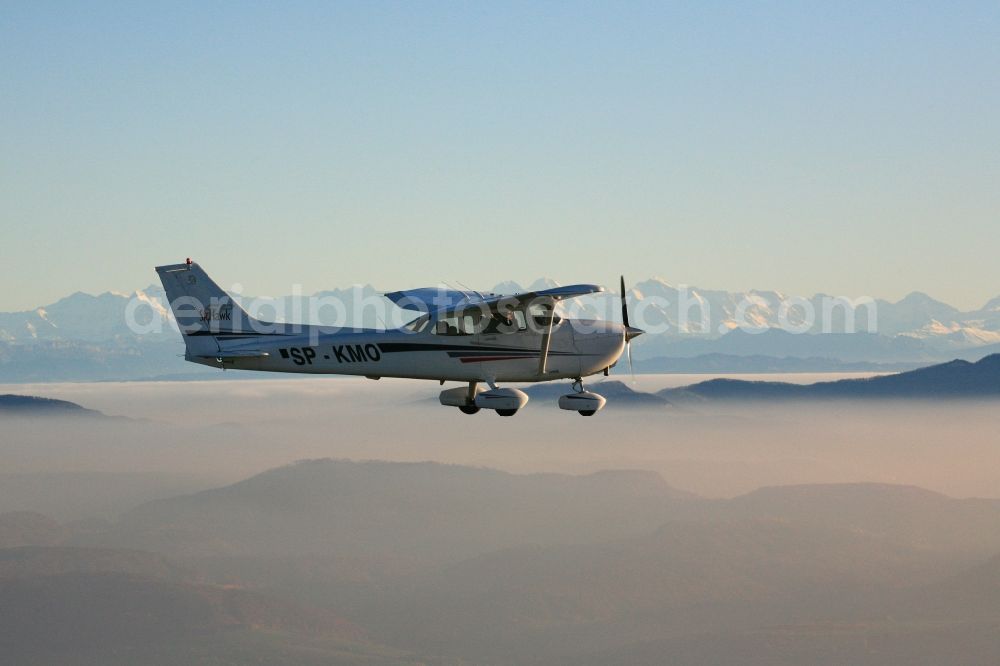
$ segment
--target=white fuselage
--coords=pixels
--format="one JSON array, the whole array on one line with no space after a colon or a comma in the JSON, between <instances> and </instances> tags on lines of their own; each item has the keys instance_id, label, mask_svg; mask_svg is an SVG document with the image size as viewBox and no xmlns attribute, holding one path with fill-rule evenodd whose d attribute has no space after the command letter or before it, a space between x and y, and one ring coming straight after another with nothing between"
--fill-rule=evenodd
<instances>
[{"instance_id":1,"label":"white fuselage","mask_svg":"<svg viewBox=\"0 0 1000 666\"><path fill-rule=\"evenodd\" d=\"M456 381L499 381L532 382L589 376L603 371L616 363L625 347L625 329L620 323L562 319L552 327L544 374L539 373L543 334L530 330L462 335L435 333L430 326L420 332L404 329L387 330L359 329L335 330L312 326L275 325L274 330L266 333L213 333L221 355L218 359L188 356L188 360L215 367L263 371L411 378Z\"/></svg>"}]
</instances>

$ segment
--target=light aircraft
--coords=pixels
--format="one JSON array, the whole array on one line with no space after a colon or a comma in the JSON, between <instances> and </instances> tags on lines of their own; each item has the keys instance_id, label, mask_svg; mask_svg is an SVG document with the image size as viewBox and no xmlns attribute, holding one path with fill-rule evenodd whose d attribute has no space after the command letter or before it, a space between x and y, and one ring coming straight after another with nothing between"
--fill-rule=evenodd
<instances>
[{"instance_id":1,"label":"light aircraft","mask_svg":"<svg viewBox=\"0 0 1000 666\"><path fill-rule=\"evenodd\" d=\"M442 390L439 401L470 415L487 408L503 416L512 416L528 402L528 395L517 388L498 388L497 382L538 382L572 378L572 392L559 398L559 408L590 416L606 405L604 396L584 390L582 378L599 373L607 374L625 351L631 367L630 341L644 331L629 325L624 282L621 278L622 322L561 318L554 310L560 300L606 291L598 285L571 285L507 296L449 289L426 288L386 293L386 297L399 307L421 313L413 320L397 329L342 329L312 325L263 322L251 317L190 258L183 263L156 267L186 346L185 360L224 369L364 376L373 379L391 377L465 382L467 386Z\"/></svg>"}]
</instances>

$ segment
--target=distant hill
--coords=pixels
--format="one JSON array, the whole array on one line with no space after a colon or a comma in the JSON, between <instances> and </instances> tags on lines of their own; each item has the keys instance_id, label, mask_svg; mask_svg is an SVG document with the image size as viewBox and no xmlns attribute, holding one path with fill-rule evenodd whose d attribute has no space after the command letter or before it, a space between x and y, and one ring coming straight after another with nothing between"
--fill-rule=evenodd
<instances>
[{"instance_id":1,"label":"distant hill","mask_svg":"<svg viewBox=\"0 0 1000 666\"><path fill-rule=\"evenodd\" d=\"M81 472L23 473L0 473L0 506L49 516L64 522L73 520L117 517L120 513L152 499L193 492L217 485L194 476L178 474L151 472ZM126 441L140 431L141 422L118 417L105 417L115 425L113 436ZM51 454L58 457L61 451L87 450L72 442ZM3 543L3 523L5 514L0 514L0 544ZM26 544L9 544L14 545L46 545L40 542L33 541ZM25 419L28 427L35 427L38 422ZM45 441L44 434L35 441Z\"/></svg>"},{"instance_id":2,"label":"distant hill","mask_svg":"<svg viewBox=\"0 0 1000 666\"><path fill-rule=\"evenodd\" d=\"M915 487L874 484L832 484L767 488L730 500L688 502L678 507L683 515L647 535L593 544L518 547L487 554L419 576L389 593L377 612L388 613L390 643L407 634L408 618L419 612L424 619L417 649L446 644L460 653L482 655L514 662L552 663L551 655L583 654L610 645L673 636L698 636L706 632L719 632L718 640L731 641L743 631L770 631L765 627L849 617L856 623L888 612L899 618L905 604L885 606L907 588L920 586L1000 550L1000 500L954 499ZM1000 609L994 566L970 577L984 584L966 584L970 601ZM803 641L803 654L819 655L826 645L834 645L844 630L823 625L801 629L818 642ZM946 618L946 610L932 612L928 594L921 594L918 608L925 609L924 617ZM611 650L600 653L607 663L630 663L628 649L615 659ZM695 656L716 653L700 642L684 663L699 663ZM673 652L667 651L641 663L674 663ZM663 648L684 649L672 641L664 641ZM867 630L859 624L851 630L864 637ZM798 663L816 663L815 657Z\"/></svg>"},{"instance_id":3,"label":"distant hill","mask_svg":"<svg viewBox=\"0 0 1000 666\"><path fill-rule=\"evenodd\" d=\"M820 610L790 612L790 622L768 622L765 614L763 621L741 629L721 629L717 622L705 622L704 631L645 639L632 644L603 649L550 663L595 666L612 663L625 663L637 666L660 666L668 655L669 663L685 666L736 662L752 666L798 666L802 664L881 666L888 664L972 664L986 666L997 663L1000 641L996 628L1000 613L1000 555L929 583L923 575L913 576L907 586L882 588L872 595L856 593L856 603ZM943 518L918 497L922 491L911 489L896 496L899 501L908 495L933 514L932 523ZM921 521L916 512L908 518L911 528ZM885 488L870 488L868 496L887 493ZM783 498L794 502L797 492ZM953 516L959 531L961 517ZM865 492L855 499L863 500Z\"/></svg>"},{"instance_id":4,"label":"distant hill","mask_svg":"<svg viewBox=\"0 0 1000 666\"><path fill-rule=\"evenodd\" d=\"M950 577L909 591L898 599L891 611L902 617L935 618L945 617L954 619L971 620L986 618L1000 618L1000 555L996 555L988 560Z\"/></svg>"},{"instance_id":5,"label":"distant hill","mask_svg":"<svg viewBox=\"0 0 1000 666\"><path fill-rule=\"evenodd\" d=\"M749 381L729 379L715 379L680 388L663 390L658 394L668 399L676 401L710 399L719 400L829 399L834 398L853 399L879 398L892 399L915 398L962 398L971 399L1000 397L1000 354L994 354L973 362L959 360L900 373L861 379L852 379L803 385L775 382Z\"/></svg>"},{"instance_id":6,"label":"distant hill","mask_svg":"<svg viewBox=\"0 0 1000 666\"><path fill-rule=\"evenodd\" d=\"M306 608L243 590L144 578L118 573L50 575L0 581L0 651L10 663L108 664L273 663L318 663L349 664L369 656L376 664L381 649L367 642L361 629L328 611Z\"/></svg>"},{"instance_id":7,"label":"distant hill","mask_svg":"<svg viewBox=\"0 0 1000 666\"><path fill-rule=\"evenodd\" d=\"M901 544L908 544L943 552L962 552L983 558L1000 550L1000 499L957 499L917 487L874 483L844 483L840 484L818 484L765 487L729 500L716 500L687 505L687 518L701 520L775 520L805 524L815 524L865 533Z\"/></svg>"},{"instance_id":8,"label":"distant hill","mask_svg":"<svg viewBox=\"0 0 1000 666\"><path fill-rule=\"evenodd\" d=\"M131 337L120 337L99 341L68 339L42 339L31 342L0 342L0 374L6 382L92 381L140 379L177 375L188 378L214 377L223 374L215 369L183 361L184 347L179 335L168 339L150 339Z\"/></svg>"},{"instance_id":9,"label":"distant hill","mask_svg":"<svg viewBox=\"0 0 1000 666\"><path fill-rule=\"evenodd\" d=\"M915 487L867 483L769 487L730 499L708 500L675 491L653 472L613 471L587 475L515 474L453 465L319 460L278 468L226 487L143 504L109 530L78 535L73 543L102 545L89 560L73 564L88 549L56 548L24 565L18 554L8 557L7 570L72 576L109 574L109 569L130 570L152 579L159 564L124 548L153 550L204 573L224 589L247 584L268 597L294 599L296 607L324 606L371 632L380 641L417 654L440 654L474 663L633 663L733 663L719 645L745 647L749 663L767 664L767 657L787 657L782 663L841 663L826 653L860 655L858 663L881 663L867 653L866 641L885 641L886 649L907 655L913 640L931 640L954 604L963 600L992 613L993 567L971 572L966 583L954 577L1000 552L1000 499L955 499ZM307 636L293 608L276 631L285 650L290 636ZM200 588L204 580L176 579L169 570L155 580ZM213 600L184 609L216 618ZM256 635L238 615L234 635ZM955 581L949 588L928 592L933 581ZM794 644L798 661L773 645ZM973 635L953 626L943 637ZM196 594L215 599L220 586ZM238 608L255 603L240 597L231 601ZM977 654L977 646L963 646L960 655ZM37 587L34 593L43 600L53 593ZM880 630L891 616L891 636ZM954 600L935 607L933 597ZM211 633L217 645L224 641L222 633Z\"/></svg>"},{"instance_id":10,"label":"distant hill","mask_svg":"<svg viewBox=\"0 0 1000 666\"><path fill-rule=\"evenodd\" d=\"M115 530L101 537L100 543L181 555L254 555L274 557L320 554L325 556L362 557L390 554L420 562L443 563L525 543L553 544L595 541L638 534L655 528L669 516L673 505L689 497L669 487L657 473L640 471L611 471L582 476L551 474L514 475L494 470L428 463L351 462L340 460L317 460L274 469L231 486L145 504L125 514Z\"/></svg>"},{"instance_id":11,"label":"distant hill","mask_svg":"<svg viewBox=\"0 0 1000 666\"><path fill-rule=\"evenodd\" d=\"M307 607L243 589L201 583L155 554L107 549L28 547L0 550L0 653L8 663L112 664L271 663L305 664L396 663L407 660L401 652L371 643L362 629L329 610Z\"/></svg>"},{"instance_id":12,"label":"distant hill","mask_svg":"<svg viewBox=\"0 0 1000 666\"><path fill-rule=\"evenodd\" d=\"M419 579L392 597L389 635L405 633L408 619L420 613L424 640L417 648L445 645L457 652L478 655L493 648L486 661L549 663L545 655L583 653L606 645L666 634L701 633L708 627L755 626L782 621L792 609L822 608L825 613L907 580L920 577L934 568L912 549L867 534L798 523L753 520L710 522L671 521L653 534L626 540L586 545L517 548L476 558ZM662 654L660 663L672 663L668 654ZM616 658L604 663L629 663Z\"/></svg>"},{"instance_id":13,"label":"distant hill","mask_svg":"<svg viewBox=\"0 0 1000 666\"><path fill-rule=\"evenodd\" d=\"M53 545L65 537L64 529L55 520L40 513L29 511L0 512L0 548L9 548L22 546L47 545Z\"/></svg>"},{"instance_id":14,"label":"distant hill","mask_svg":"<svg viewBox=\"0 0 1000 666\"><path fill-rule=\"evenodd\" d=\"M711 353L690 357L668 357L660 356L643 359L635 364L635 373L720 374L750 373L754 374L773 373L799 373L896 372L914 369L927 364L920 362L897 362L879 363L867 361L848 362L836 359L816 356L803 358L791 356L745 355ZM616 375L621 376L629 372L620 365L611 371Z\"/></svg>"},{"instance_id":15,"label":"distant hill","mask_svg":"<svg viewBox=\"0 0 1000 666\"><path fill-rule=\"evenodd\" d=\"M621 381L613 380L603 380L605 381L588 382L584 385L586 390L603 396L615 407L663 407L669 405L669 401L664 397L654 394L637 391ZM572 392L567 384L550 382L531 385L523 388L532 400L544 402L556 402L560 396Z\"/></svg>"},{"instance_id":16,"label":"distant hill","mask_svg":"<svg viewBox=\"0 0 1000 666\"><path fill-rule=\"evenodd\" d=\"M709 624L703 632L644 641L631 645L548 662L560 666L605 666L613 663L634 666L662 666L666 654L672 666L703 666L707 664L738 664L742 666L902 666L937 666L943 664L961 664L965 666L991 666L996 664L1000 647L994 622L962 621L944 618L927 621L905 621L895 616L878 618L851 619L840 621L825 620L817 622L794 621L772 626L756 626L745 630L724 632Z\"/></svg>"},{"instance_id":17,"label":"distant hill","mask_svg":"<svg viewBox=\"0 0 1000 666\"><path fill-rule=\"evenodd\" d=\"M59 546L26 546L0 549L0 581L30 578L40 576L52 576L74 574L123 574L135 577L176 581L193 580L193 574L169 561L162 556L142 551L122 549L67 547Z\"/></svg>"},{"instance_id":18,"label":"distant hill","mask_svg":"<svg viewBox=\"0 0 1000 666\"><path fill-rule=\"evenodd\" d=\"M0 580L0 589L5 600L2 624L6 634L15 634L19 643L40 630L51 631L56 624L61 630L57 642L94 647L126 641L139 648L146 642L174 641L206 633L225 631L241 626L289 632L304 636L338 635L351 640L363 640L362 630L328 612L298 607L243 590L144 578L122 573L73 573ZM30 611L41 606L49 612L47 626L32 628L24 625L35 615ZM38 636L40 646L50 639Z\"/></svg>"},{"instance_id":19,"label":"distant hill","mask_svg":"<svg viewBox=\"0 0 1000 666\"><path fill-rule=\"evenodd\" d=\"M84 408L74 402L25 395L5 394L0 396L0 415L49 415L72 416L103 416L100 412Z\"/></svg>"}]
</instances>

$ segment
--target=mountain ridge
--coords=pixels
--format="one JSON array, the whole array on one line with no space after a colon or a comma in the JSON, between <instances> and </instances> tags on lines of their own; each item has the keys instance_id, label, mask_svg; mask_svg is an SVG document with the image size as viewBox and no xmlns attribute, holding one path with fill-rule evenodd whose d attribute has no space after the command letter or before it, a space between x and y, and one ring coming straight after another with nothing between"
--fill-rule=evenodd
<instances>
[{"instance_id":1,"label":"mountain ridge","mask_svg":"<svg viewBox=\"0 0 1000 666\"><path fill-rule=\"evenodd\" d=\"M0 394L0 416L33 416L44 415L105 417L104 413L94 410L85 408L76 403L64 400L19 394Z\"/></svg>"},{"instance_id":2,"label":"mountain ridge","mask_svg":"<svg viewBox=\"0 0 1000 666\"><path fill-rule=\"evenodd\" d=\"M879 298L866 302L832 301L823 293L789 302L793 307L781 309L786 294L772 290L729 291L672 286L663 279L653 278L636 283L626 294L634 318L641 312L648 333L634 341L633 350L639 372L643 372L642 360L659 357L691 359L706 355L831 359L818 367L823 371L836 371L839 364L920 364L944 360L972 350L1000 344L1000 296L990 299L981 309L963 312L916 290L894 302ZM0 377L9 382L138 379L175 375L213 375L211 368L195 368L182 362L183 346L168 310L162 288L154 285L129 292L108 291L95 295L77 291L50 304L18 312L0 312ZM370 284L316 291L314 297L240 298L263 319L377 328L399 324L401 314ZM563 302L566 316L617 320L619 313L615 287L604 293ZM508 293L558 285L552 278L539 278L526 287L512 281L496 284L493 292ZM726 365L717 357L694 366L697 372L738 372L745 362L735 359ZM811 327L795 301L811 308L817 316ZM371 303L386 307L381 317ZM869 332L869 324L877 324L876 332Z\"/></svg>"},{"instance_id":3,"label":"mountain ridge","mask_svg":"<svg viewBox=\"0 0 1000 666\"><path fill-rule=\"evenodd\" d=\"M899 373L858 379L846 379L802 385L798 384L718 378L679 388L666 389L657 393L668 400L676 401L713 399L720 400L743 400L864 398L1000 398L1000 354L990 354L975 362L958 359L944 363Z\"/></svg>"}]
</instances>

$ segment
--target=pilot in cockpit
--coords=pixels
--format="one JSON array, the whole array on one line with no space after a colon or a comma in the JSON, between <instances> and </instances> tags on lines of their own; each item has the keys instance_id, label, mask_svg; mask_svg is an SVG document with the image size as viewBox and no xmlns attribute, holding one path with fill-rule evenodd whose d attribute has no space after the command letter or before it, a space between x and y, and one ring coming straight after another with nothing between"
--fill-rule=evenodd
<instances>
[{"instance_id":1,"label":"pilot in cockpit","mask_svg":"<svg viewBox=\"0 0 1000 666\"><path fill-rule=\"evenodd\" d=\"M493 312L483 331L484 334L494 334L512 332L514 325L514 317L511 311L504 312Z\"/></svg>"}]
</instances>

